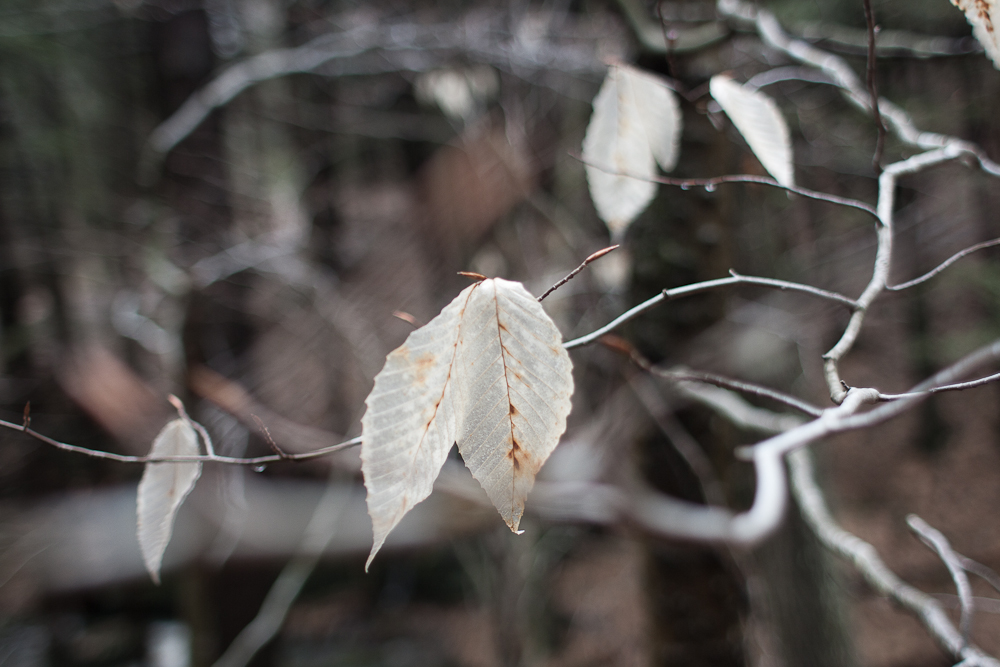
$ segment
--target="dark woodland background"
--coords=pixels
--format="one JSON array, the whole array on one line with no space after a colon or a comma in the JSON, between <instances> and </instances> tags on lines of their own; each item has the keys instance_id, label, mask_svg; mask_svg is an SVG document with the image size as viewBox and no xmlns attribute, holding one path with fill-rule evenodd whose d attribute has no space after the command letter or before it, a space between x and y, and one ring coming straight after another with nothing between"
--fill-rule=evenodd
<instances>
[{"instance_id":1,"label":"dark woodland background","mask_svg":"<svg viewBox=\"0 0 1000 667\"><path fill-rule=\"evenodd\" d=\"M172 412L165 396L175 392L212 433L220 452L236 456L269 452L249 414L259 415L281 446L302 452L358 435L364 400L384 358L412 329L394 311L427 321L466 284L461 269L519 280L538 294L610 240L591 205L581 164L575 158L609 57L676 77L690 91L725 69L741 80L789 62L750 33L726 31L710 44L665 55L658 34L716 18L710 1L666 2L659 8L636 0L456 1L245 0L2 0L0 15L0 417L19 423L30 399L34 428L54 438L97 449L142 455ZM600 528L543 521L528 514L516 538L495 513L441 492L417 508L364 575L371 538L356 450L307 463L273 464L262 470L210 465L180 515L160 588L144 573L134 533L134 493L142 468L67 454L10 431L0 435L0 665L211 666L249 621L294 553L325 487L335 532L277 636L250 664L287 667L336 666L940 666L952 664L917 622L872 593L853 570L824 553L793 513L782 532L750 554L654 539L625 525ZM810 283L856 297L869 278L876 239L864 215L759 186L729 185L715 191L666 189L630 229L621 250L599 261L545 302L567 339L588 332L661 289L738 272ZM1000 568L1000 424L996 386L938 397L894 422L816 447L830 503L844 526L874 544L901 578L956 604L945 567L905 529L906 513L923 515L969 557ZM733 447L759 440L645 375L614 350L594 346L572 352L577 390L568 432L541 479L572 469L621 484L639 478L672 495L701 502L702 490L670 440L691 437L704 449L733 508L749 505L753 470L733 458ZM663 305L619 331L650 359L756 380L828 406L819 359L847 322L844 310L806 297L745 287ZM923 286L878 300L842 373L849 383L897 393L1000 333L1000 266L989 249ZM945 0L883 0L873 6L882 28L943 37L950 54L926 59L891 51L877 63L880 93L908 109L920 128L966 137L1000 158L1000 74L976 48L962 14ZM894 280L917 276L964 246L1000 235L1000 184L957 162L901 181ZM874 202L874 125L829 86L790 80L766 88L784 110L794 135L797 181L807 187ZM152 130L227 66L270 50L301 46L326 34L346 42L344 55L315 69L248 86L164 155L149 146ZM680 177L764 172L723 117L708 114L705 96L685 104ZM790 30L844 56L862 74L862 0L765 2ZM973 637L986 651L1000 652L1000 620L980 611ZM473 92L457 110L434 102L446 74ZM890 137L886 160L910 154Z\"/></svg>"}]
</instances>

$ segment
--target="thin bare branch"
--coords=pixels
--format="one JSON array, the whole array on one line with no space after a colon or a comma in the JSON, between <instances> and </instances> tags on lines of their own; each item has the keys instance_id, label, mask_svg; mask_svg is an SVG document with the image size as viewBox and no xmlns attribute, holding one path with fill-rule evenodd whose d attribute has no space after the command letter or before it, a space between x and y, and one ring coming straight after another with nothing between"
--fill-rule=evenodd
<instances>
[{"instance_id":1,"label":"thin bare branch","mask_svg":"<svg viewBox=\"0 0 1000 667\"><path fill-rule=\"evenodd\" d=\"M617 249L620 245L616 244L595 252L589 256L576 268L559 281L550 287L547 291L537 298L540 303L542 301L553 292L561 287L582 271L591 263Z\"/></svg>"},{"instance_id":2,"label":"thin bare branch","mask_svg":"<svg viewBox=\"0 0 1000 667\"><path fill-rule=\"evenodd\" d=\"M673 413L672 407L663 397L659 389L648 375L637 374L629 379L629 384L650 415L698 480L706 505L725 506L725 493L720 480L710 459L701 446L682 425Z\"/></svg>"},{"instance_id":3,"label":"thin bare branch","mask_svg":"<svg viewBox=\"0 0 1000 667\"><path fill-rule=\"evenodd\" d=\"M196 461L243 465L257 465L284 460L305 460L324 456L362 444L360 436L335 445L308 452L279 455L271 455L245 458L224 456L215 454L208 455L164 457L154 456L130 456L90 449L61 442L18 424L0 420L0 426L22 432L40 441L62 450L98 458L126 463L194 462Z\"/></svg>"},{"instance_id":4,"label":"thin bare branch","mask_svg":"<svg viewBox=\"0 0 1000 667\"><path fill-rule=\"evenodd\" d=\"M649 309L665 301L708 291L721 287L738 284L757 284L785 290L796 291L827 299L857 309L861 304L845 296L798 283L758 277L744 276L732 272L732 277L716 279L665 290L653 297L627 311L611 322L589 334L567 342L563 345L569 350L592 342Z\"/></svg>"},{"instance_id":5,"label":"thin bare branch","mask_svg":"<svg viewBox=\"0 0 1000 667\"><path fill-rule=\"evenodd\" d=\"M961 554L957 554L958 559L963 568L970 573L974 574L984 580L998 592L1000 592L1000 576L991 568Z\"/></svg>"},{"instance_id":6,"label":"thin bare branch","mask_svg":"<svg viewBox=\"0 0 1000 667\"><path fill-rule=\"evenodd\" d=\"M659 377L676 382L690 382L708 384L718 387L770 399L788 406L815 417L821 416L825 410L795 397L770 388L708 372L694 371L682 367L666 369L655 366L646 358L628 341L617 336L610 335L602 337L600 342L610 348L625 354L638 366L644 370Z\"/></svg>"},{"instance_id":7,"label":"thin bare branch","mask_svg":"<svg viewBox=\"0 0 1000 667\"><path fill-rule=\"evenodd\" d=\"M661 377L676 381L687 381L708 384L723 388L772 400L793 408L813 417L821 416L825 410L795 397L769 388L715 374L677 369L666 370L653 367L649 371Z\"/></svg>"},{"instance_id":8,"label":"thin bare branch","mask_svg":"<svg viewBox=\"0 0 1000 667\"><path fill-rule=\"evenodd\" d=\"M587 165L600 170L608 174L679 187L683 190L702 186L707 192L713 192L718 185L734 183L750 183L770 186L813 199L861 210L877 218L876 209L869 204L859 200L843 197L792 185L783 184L770 177L746 174L726 175L709 178L685 179L659 176L655 177L645 177L614 169L606 165L597 164L585 159L581 155L571 152L570 156Z\"/></svg>"},{"instance_id":9,"label":"thin bare branch","mask_svg":"<svg viewBox=\"0 0 1000 667\"><path fill-rule=\"evenodd\" d=\"M977 612L983 612L993 614L1000 614L1000 599L986 597L972 596L972 602ZM961 606L960 598L956 595L940 593L937 593L932 596L947 608L952 609L960 610Z\"/></svg>"},{"instance_id":10,"label":"thin bare branch","mask_svg":"<svg viewBox=\"0 0 1000 667\"><path fill-rule=\"evenodd\" d=\"M942 648L956 658L987 667L1000 667L1000 662L966 642L950 620L939 602L931 596L907 584L888 568L873 546L841 528L834 520L815 480L811 455L807 449L800 449L789 456L790 478L791 487L803 517L826 548L851 563L877 592L888 597L916 616Z\"/></svg>"},{"instance_id":11,"label":"thin bare branch","mask_svg":"<svg viewBox=\"0 0 1000 667\"><path fill-rule=\"evenodd\" d=\"M791 290L811 294L818 297L837 302L852 309L857 309L861 306L858 301L837 293L808 285L763 277L747 276L738 273L734 270L730 269L729 273L735 278L739 278L742 283L762 285L776 288L780 290Z\"/></svg>"},{"instance_id":12,"label":"thin bare branch","mask_svg":"<svg viewBox=\"0 0 1000 667\"><path fill-rule=\"evenodd\" d=\"M970 381L939 386L920 392L911 392L900 394L880 394L879 398L883 401L890 401L903 399L918 396L944 392L970 389L1000 380L1000 372L992 375Z\"/></svg>"},{"instance_id":13,"label":"thin bare branch","mask_svg":"<svg viewBox=\"0 0 1000 667\"><path fill-rule=\"evenodd\" d=\"M948 569L956 587L961 606L960 628L963 644L967 646L969 642L974 612L971 587L963 565L947 539L941 532L935 529L918 516L914 514L909 514L906 519L908 525L921 539L927 546L937 553Z\"/></svg>"},{"instance_id":14,"label":"thin bare branch","mask_svg":"<svg viewBox=\"0 0 1000 667\"><path fill-rule=\"evenodd\" d=\"M886 133L886 129L881 117L879 110L877 84L876 35L879 31L878 25L876 27L870 0L863 0L863 3L867 29L867 50L866 83L870 99L869 103L877 130L877 140L872 162L875 173L880 173L881 169L880 165Z\"/></svg>"},{"instance_id":15,"label":"thin bare branch","mask_svg":"<svg viewBox=\"0 0 1000 667\"><path fill-rule=\"evenodd\" d=\"M1000 237L971 246L956 253L933 269L921 276L912 280L896 285L886 285L885 290L898 291L909 288L926 281L934 277L960 259L979 250L1000 245Z\"/></svg>"},{"instance_id":16,"label":"thin bare branch","mask_svg":"<svg viewBox=\"0 0 1000 667\"><path fill-rule=\"evenodd\" d=\"M335 535L337 526L350 498L331 478L309 521L295 555L285 566L271 587L255 617L237 636L219 659L214 663L213 667L245 667L261 649L271 641L281 628L291 607L318 563L321 555Z\"/></svg>"},{"instance_id":17,"label":"thin bare branch","mask_svg":"<svg viewBox=\"0 0 1000 667\"><path fill-rule=\"evenodd\" d=\"M274 440L263 421L256 415L251 414L251 417L257 425L269 446L275 454L279 456L282 460L289 459L289 455L280 448Z\"/></svg>"},{"instance_id":18,"label":"thin bare branch","mask_svg":"<svg viewBox=\"0 0 1000 667\"><path fill-rule=\"evenodd\" d=\"M676 386L677 391L686 398L702 404L718 413L738 428L770 435L787 431L800 425L805 421L800 415L778 412L752 405L736 392L711 384L688 381L679 381Z\"/></svg>"}]
</instances>

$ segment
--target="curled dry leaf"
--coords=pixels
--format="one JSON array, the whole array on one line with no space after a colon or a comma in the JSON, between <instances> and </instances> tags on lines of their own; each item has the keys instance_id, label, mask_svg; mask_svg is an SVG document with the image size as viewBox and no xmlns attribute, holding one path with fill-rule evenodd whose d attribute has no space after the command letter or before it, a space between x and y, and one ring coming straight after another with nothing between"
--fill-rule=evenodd
<instances>
[{"instance_id":1,"label":"curled dry leaf","mask_svg":"<svg viewBox=\"0 0 1000 667\"><path fill-rule=\"evenodd\" d=\"M374 536L369 565L390 532L413 506L428 496L452 445L456 442L464 459L510 528L516 532L536 473L555 447L565 428L573 387L572 366L557 328L534 297L519 283L489 278L465 289L427 325L411 333L404 344L389 355L366 402L368 408L362 422L362 463Z\"/></svg>"},{"instance_id":2,"label":"curled dry leaf","mask_svg":"<svg viewBox=\"0 0 1000 667\"><path fill-rule=\"evenodd\" d=\"M648 180L656 175L656 163L665 171L671 171L676 166L682 123L680 110L674 93L667 84L655 76L625 65L611 66L593 105L594 110L583 141L583 155L590 192L597 212L614 236L620 236L653 199L658 185ZM617 175L608 171L631 175Z\"/></svg>"},{"instance_id":3,"label":"curled dry leaf","mask_svg":"<svg viewBox=\"0 0 1000 667\"><path fill-rule=\"evenodd\" d=\"M730 118L764 168L781 184L790 186L794 184L793 154L789 130L782 114L772 99L763 93L740 84L725 75L717 75L710 80L710 93Z\"/></svg>"},{"instance_id":4,"label":"curled dry leaf","mask_svg":"<svg viewBox=\"0 0 1000 667\"><path fill-rule=\"evenodd\" d=\"M986 53L993 62L996 68L1000 70L1000 15L1000 4L995 0L951 0L953 4L964 12L968 21L973 28L973 33L976 38L983 46Z\"/></svg>"},{"instance_id":5,"label":"curled dry leaf","mask_svg":"<svg viewBox=\"0 0 1000 667\"><path fill-rule=\"evenodd\" d=\"M194 486L201 473L202 465L199 461L178 463L147 463L138 487L137 504L137 536L145 565L155 583L160 584L160 570L164 552L170 540L177 511ZM196 456L200 454L197 435L190 421L185 419L176 419L165 425L155 439L149 455L166 457L177 456Z\"/></svg>"}]
</instances>

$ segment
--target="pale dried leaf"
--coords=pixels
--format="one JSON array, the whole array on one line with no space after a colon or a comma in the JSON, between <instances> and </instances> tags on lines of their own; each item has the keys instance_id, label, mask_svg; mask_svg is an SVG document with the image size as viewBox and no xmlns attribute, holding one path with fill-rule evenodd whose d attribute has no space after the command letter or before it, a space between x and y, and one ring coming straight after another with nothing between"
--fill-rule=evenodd
<instances>
[{"instance_id":1,"label":"pale dried leaf","mask_svg":"<svg viewBox=\"0 0 1000 667\"><path fill-rule=\"evenodd\" d=\"M466 411L459 428L458 447L466 463L510 528L517 532L527 494L533 485L535 476L558 442L565 428L573 387L572 366L559 331L534 297L519 283L498 279L483 281L470 295L462 325L457 369L462 395L467 399Z\"/></svg>"},{"instance_id":2,"label":"pale dried leaf","mask_svg":"<svg viewBox=\"0 0 1000 667\"><path fill-rule=\"evenodd\" d=\"M391 531L411 508L428 496L450 450L456 439L460 403L456 399L452 378L463 314L469 297L476 285L467 288L426 325L412 332L402 346L388 355L384 367L376 377L372 391L366 400L367 409L362 421L362 466L367 492L368 509L373 523L374 541L366 569Z\"/></svg>"},{"instance_id":3,"label":"pale dried leaf","mask_svg":"<svg viewBox=\"0 0 1000 667\"><path fill-rule=\"evenodd\" d=\"M164 552L170 540L177 511L194 486L201 473L202 463L196 461L179 463L147 463L138 487L137 502L137 536L145 565L155 583L160 584L160 570ZM190 422L184 419L177 419L168 423L157 436L150 451L150 456L168 457L177 456L196 456L200 454L197 435Z\"/></svg>"},{"instance_id":4,"label":"pale dried leaf","mask_svg":"<svg viewBox=\"0 0 1000 667\"><path fill-rule=\"evenodd\" d=\"M995 0L951 0L953 4L964 12L968 21L973 28L973 33L976 38L983 46L987 55L993 62L995 67L1000 70L1000 26L1000 4Z\"/></svg>"},{"instance_id":5,"label":"pale dried leaf","mask_svg":"<svg viewBox=\"0 0 1000 667\"><path fill-rule=\"evenodd\" d=\"M724 110L763 166L779 183L790 186L794 184L793 154L789 130L782 114L772 99L763 93L744 86L723 75L717 75L710 80L710 91L712 96Z\"/></svg>"},{"instance_id":6,"label":"pale dried leaf","mask_svg":"<svg viewBox=\"0 0 1000 667\"><path fill-rule=\"evenodd\" d=\"M654 198L658 186L648 180L656 175L656 162L667 172L676 166L682 122L680 110L673 91L661 79L631 67L619 65L611 67L593 104L594 109L583 143L583 158L587 163L586 172L592 198L598 214L615 235L620 235ZM617 175L609 171L632 176Z\"/></svg>"},{"instance_id":7,"label":"pale dried leaf","mask_svg":"<svg viewBox=\"0 0 1000 667\"><path fill-rule=\"evenodd\" d=\"M368 565L392 530L412 507L428 496L452 445L456 442L466 462L512 530L517 530L526 497L537 472L556 445L565 428L573 388L572 367L559 332L535 298L519 283L489 278L466 289L425 326L411 333L405 343L389 355L366 402L368 408L362 422L362 464L375 537Z\"/></svg>"}]
</instances>

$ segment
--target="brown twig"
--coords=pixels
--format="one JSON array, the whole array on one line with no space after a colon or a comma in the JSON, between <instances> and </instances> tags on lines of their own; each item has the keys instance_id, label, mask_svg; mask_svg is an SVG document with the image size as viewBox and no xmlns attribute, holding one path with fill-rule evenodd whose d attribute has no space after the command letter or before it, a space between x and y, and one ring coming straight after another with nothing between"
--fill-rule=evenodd
<instances>
[{"instance_id":1,"label":"brown twig","mask_svg":"<svg viewBox=\"0 0 1000 667\"><path fill-rule=\"evenodd\" d=\"M676 32L672 29L668 30L667 23L663 15L662 8L662 2L658 1L656 4L656 11L660 24L663 35L665 47L665 56L667 63L668 75L672 78L677 78L677 71L674 53L677 37Z\"/></svg>"},{"instance_id":2,"label":"brown twig","mask_svg":"<svg viewBox=\"0 0 1000 667\"><path fill-rule=\"evenodd\" d=\"M255 422L263 434L266 441L272 450L283 460L287 460L291 458L289 454L281 449L273 439L269 431L261 419L255 414L250 415Z\"/></svg>"},{"instance_id":3,"label":"brown twig","mask_svg":"<svg viewBox=\"0 0 1000 667\"><path fill-rule=\"evenodd\" d=\"M867 31L867 56L866 83L871 102L870 105L877 130L877 141L872 163L876 174L882 173L880 163L884 147L884 143L887 131L880 115L877 86L877 63L875 49L875 39L880 27L875 25L874 16L870 0L863 0Z\"/></svg>"},{"instance_id":4,"label":"brown twig","mask_svg":"<svg viewBox=\"0 0 1000 667\"><path fill-rule=\"evenodd\" d=\"M657 367L647 359L628 341L618 336L607 335L600 338L599 342L609 348L626 354L638 367L658 377L677 382L698 382L773 400L812 416L819 416L823 414L823 409L790 395L762 386L712 373L688 370L683 368L665 369Z\"/></svg>"},{"instance_id":5,"label":"brown twig","mask_svg":"<svg viewBox=\"0 0 1000 667\"><path fill-rule=\"evenodd\" d=\"M487 277L481 274L473 272L460 271L456 273L461 276L473 279L477 281L482 281L488 279Z\"/></svg>"},{"instance_id":6,"label":"brown twig","mask_svg":"<svg viewBox=\"0 0 1000 667\"><path fill-rule=\"evenodd\" d=\"M602 249L590 255L576 268L559 281L552 286L536 299L540 302L542 301L553 292L568 282L583 270L587 266L591 263L615 250L620 246L616 244Z\"/></svg>"},{"instance_id":7,"label":"brown twig","mask_svg":"<svg viewBox=\"0 0 1000 667\"><path fill-rule=\"evenodd\" d=\"M419 328L424 325L411 314L403 311L396 310L391 314L395 317L409 324L415 328Z\"/></svg>"},{"instance_id":8,"label":"brown twig","mask_svg":"<svg viewBox=\"0 0 1000 667\"><path fill-rule=\"evenodd\" d=\"M933 269L925 274L912 280L896 285L886 285L885 289L892 291L900 291L924 282L935 276L955 262L964 257L972 253L982 249L995 246L1000 245L1000 238L997 238L977 244L964 249L956 253Z\"/></svg>"}]
</instances>

